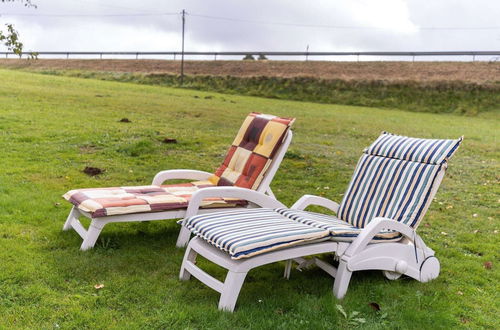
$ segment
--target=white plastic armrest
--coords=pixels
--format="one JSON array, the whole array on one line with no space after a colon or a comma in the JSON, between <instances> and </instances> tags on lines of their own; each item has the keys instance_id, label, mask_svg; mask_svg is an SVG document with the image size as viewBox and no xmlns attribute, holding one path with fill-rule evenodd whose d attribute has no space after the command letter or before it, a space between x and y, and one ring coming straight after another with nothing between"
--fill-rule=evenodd
<instances>
[{"instance_id":1,"label":"white plastic armrest","mask_svg":"<svg viewBox=\"0 0 500 330\"><path fill-rule=\"evenodd\" d=\"M285 207L281 202L260 192L248 189L235 187L222 187L204 188L199 190L192 195L186 214L186 218L197 214L199 208L204 198L213 198L220 197L244 199L261 207L268 208L278 208Z\"/></svg>"},{"instance_id":2,"label":"white plastic armrest","mask_svg":"<svg viewBox=\"0 0 500 330\"><path fill-rule=\"evenodd\" d=\"M207 172L195 170L183 169L178 169L174 170L168 170L162 171L156 174L153 180L152 185L160 185L164 182L168 180L180 179L193 180L201 181L206 180L213 174Z\"/></svg>"},{"instance_id":3,"label":"white plastic armrest","mask_svg":"<svg viewBox=\"0 0 500 330\"><path fill-rule=\"evenodd\" d=\"M414 237L417 239L420 246L426 246L420 238L416 233L414 229L407 225L397 221L388 218L378 217L370 222L361 232L355 240L350 244L349 248L345 251L344 256L349 257L353 256L363 250L378 233L382 230L393 230L399 232L403 235L407 237L410 241L414 241Z\"/></svg>"},{"instance_id":4,"label":"white plastic armrest","mask_svg":"<svg viewBox=\"0 0 500 330\"><path fill-rule=\"evenodd\" d=\"M309 206L312 205L316 205L324 207L336 213L337 213L339 208L339 204L326 198L321 197L312 195L304 195L292 205L291 209L303 210Z\"/></svg>"}]
</instances>

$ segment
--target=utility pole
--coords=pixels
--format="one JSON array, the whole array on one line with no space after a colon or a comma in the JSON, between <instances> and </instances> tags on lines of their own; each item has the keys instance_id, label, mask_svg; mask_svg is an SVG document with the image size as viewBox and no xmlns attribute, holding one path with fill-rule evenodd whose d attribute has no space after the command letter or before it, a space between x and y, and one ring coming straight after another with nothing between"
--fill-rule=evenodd
<instances>
[{"instance_id":1,"label":"utility pole","mask_svg":"<svg viewBox=\"0 0 500 330\"><path fill-rule=\"evenodd\" d=\"M306 56L305 60L308 61L309 49L309 45L307 45L306 50Z\"/></svg>"},{"instance_id":2,"label":"utility pole","mask_svg":"<svg viewBox=\"0 0 500 330\"><path fill-rule=\"evenodd\" d=\"M180 82L181 86L183 84L184 76L184 53L185 35L185 15L186 13L184 9L182 11L182 43L181 62L181 73Z\"/></svg>"}]
</instances>

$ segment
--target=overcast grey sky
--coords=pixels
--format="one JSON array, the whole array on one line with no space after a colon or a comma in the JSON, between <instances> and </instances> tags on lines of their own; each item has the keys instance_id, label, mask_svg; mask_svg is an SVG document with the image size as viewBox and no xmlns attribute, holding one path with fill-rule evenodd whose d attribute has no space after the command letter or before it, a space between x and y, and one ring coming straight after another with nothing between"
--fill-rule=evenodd
<instances>
[{"instance_id":1,"label":"overcast grey sky","mask_svg":"<svg viewBox=\"0 0 500 330\"><path fill-rule=\"evenodd\" d=\"M283 51L303 51L310 44L310 51L375 51L460 50L500 50L500 0L311 0L307 1L265 0L186 0L140 0L32 0L39 8L26 8L19 4L0 3L0 23L13 22L21 35L26 50L136 51L171 51L180 49L181 18L178 14L183 8L188 12L186 27L186 50L197 51L237 51L250 50ZM62 17L46 15L76 15ZM33 15L29 16L12 16L12 14Z\"/></svg>"}]
</instances>

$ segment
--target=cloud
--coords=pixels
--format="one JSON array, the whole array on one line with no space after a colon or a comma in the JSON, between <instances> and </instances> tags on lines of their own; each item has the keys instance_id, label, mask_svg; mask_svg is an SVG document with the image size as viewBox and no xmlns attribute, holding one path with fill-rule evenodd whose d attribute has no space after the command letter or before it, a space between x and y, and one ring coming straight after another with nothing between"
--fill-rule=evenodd
<instances>
[{"instance_id":1,"label":"cloud","mask_svg":"<svg viewBox=\"0 0 500 330\"><path fill-rule=\"evenodd\" d=\"M255 50L280 51L302 51L309 45L311 51L387 51L424 50L491 50L500 47L500 30L429 30L425 27L478 27L499 26L497 15L500 10L500 2L483 0L470 1L460 0L423 1L415 0L353 0L349 1L331 0L300 1L280 0L271 1L265 0L241 1L219 0L206 1L200 0L172 0L167 2L158 0L109 0L104 3L97 0L47 0L37 1L38 9L25 8L17 4L1 3L0 8L5 15L0 16L0 22L13 22L21 34L27 50L171 51L180 49L181 20L179 15L138 16L64 17L8 16L8 13L102 15L115 14L124 15L178 13L184 8L188 11L186 26L186 49L194 51L232 51Z\"/></svg>"}]
</instances>

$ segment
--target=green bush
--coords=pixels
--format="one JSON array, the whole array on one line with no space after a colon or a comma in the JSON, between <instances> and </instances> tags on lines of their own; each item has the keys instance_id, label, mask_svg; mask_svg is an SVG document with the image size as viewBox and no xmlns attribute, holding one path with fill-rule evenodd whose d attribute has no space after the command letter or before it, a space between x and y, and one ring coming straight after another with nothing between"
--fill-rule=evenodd
<instances>
[{"instance_id":1,"label":"green bush","mask_svg":"<svg viewBox=\"0 0 500 330\"><path fill-rule=\"evenodd\" d=\"M255 60L255 59L252 54L248 54L242 59L245 60Z\"/></svg>"}]
</instances>

